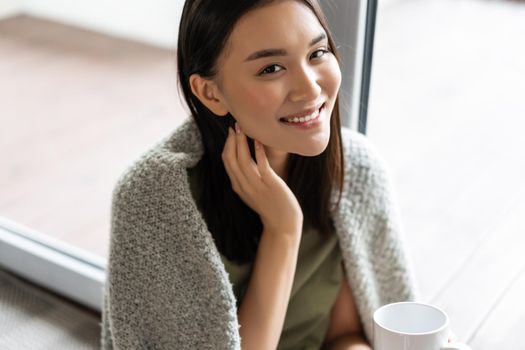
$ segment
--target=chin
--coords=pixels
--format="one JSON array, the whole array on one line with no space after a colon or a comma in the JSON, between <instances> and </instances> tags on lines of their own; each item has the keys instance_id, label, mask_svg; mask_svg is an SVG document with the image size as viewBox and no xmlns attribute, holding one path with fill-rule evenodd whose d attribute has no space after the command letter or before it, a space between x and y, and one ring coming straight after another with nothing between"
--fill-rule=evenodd
<instances>
[{"instance_id":1,"label":"chin","mask_svg":"<svg viewBox=\"0 0 525 350\"><path fill-rule=\"evenodd\" d=\"M298 150L297 152L293 152L295 153L302 156L309 157L314 157L319 155L325 151L328 145L328 142L325 142L325 143L307 147L304 149Z\"/></svg>"}]
</instances>

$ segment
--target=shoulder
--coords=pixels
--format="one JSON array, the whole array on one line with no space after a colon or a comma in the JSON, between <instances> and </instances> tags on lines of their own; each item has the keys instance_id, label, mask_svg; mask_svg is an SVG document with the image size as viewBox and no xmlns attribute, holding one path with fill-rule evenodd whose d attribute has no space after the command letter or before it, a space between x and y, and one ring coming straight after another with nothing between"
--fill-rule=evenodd
<instances>
[{"instance_id":1,"label":"shoulder","mask_svg":"<svg viewBox=\"0 0 525 350\"><path fill-rule=\"evenodd\" d=\"M202 156L202 148L197 128L191 120L188 120L144 152L127 166L118 177L112 191L112 197L113 203L123 203L143 201L149 198L159 198L165 196L175 196L187 193L186 188L188 186L186 172L187 168L194 166Z\"/></svg>"},{"instance_id":2,"label":"shoulder","mask_svg":"<svg viewBox=\"0 0 525 350\"><path fill-rule=\"evenodd\" d=\"M119 176L113 188L112 197L114 202L120 200L133 198L137 199L146 197L153 192L154 188L171 184L176 185L173 180L177 178L176 174L178 170L177 164L177 160L173 158L173 155L160 148L154 148L146 152L137 159L132 162Z\"/></svg>"},{"instance_id":3,"label":"shoulder","mask_svg":"<svg viewBox=\"0 0 525 350\"><path fill-rule=\"evenodd\" d=\"M183 251L191 255L198 249L205 249L208 243L205 233L205 224L201 219L197 208L197 204L191 194L187 173L186 161L184 155L167 149L161 145L149 150L136 160L121 174L113 188L111 199L110 253L112 257L111 264L123 269L131 268L130 257L133 257L133 264L141 264L148 267L146 261L155 265L155 259L172 259L171 266L174 262L181 263L170 253L165 252L165 248L169 246L175 252ZM152 261L149 255L152 251L161 253L151 255Z\"/></svg>"},{"instance_id":4,"label":"shoulder","mask_svg":"<svg viewBox=\"0 0 525 350\"><path fill-rule=\"evenodd\" d=\"M360 212L363 217L368 217L372 214L382 217L390 212L394 204L395 191L392 180L393 178L391 168L382 155L376 146L367 136L343 126L341 133L344 157L344 179L342 197L346 199L354 212Z\"/></svg>"},{"instance_id":5,"label":"shoulder","mask_svg":"<svg viewBox=\"0 0 525 350\"><path fill-rule=\"evenodd\" d=\"M377 185L387 183L391 175L390 167L376 146L367 136L346 127L342 127L341 132L345 165L345 175L348 176L347 181L356 181Z\"/></svg>"},{"instance_id":6,"label":"shoulder","mask_svg":"<svg viewBox=\"0 0 525 350\"><path fill-rule=\"evenodd\" d=\"M360 133L347 127L342 127L341 132L344 156L347 163L347 169L353 169L359 171L367 170L374 171L383 171L387 164L377 147L367 136Z\"/></svg>"}]
</instances>

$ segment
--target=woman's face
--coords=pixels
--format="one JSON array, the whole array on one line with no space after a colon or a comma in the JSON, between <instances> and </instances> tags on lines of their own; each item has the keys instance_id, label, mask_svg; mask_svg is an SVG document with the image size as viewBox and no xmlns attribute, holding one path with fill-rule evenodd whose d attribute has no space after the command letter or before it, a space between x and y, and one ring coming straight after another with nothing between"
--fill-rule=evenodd
<instances>
[{"instance_id":1,"label":"woman's face","mask_svg":"<svg viewBox=\"0 0 525 350\"><path fill-rule=\"evenodd\" d=\"M239 20L232 33L225 51L218 61L217 91L224 106L237 121L246 135L263 143L270 158L280 158L290 153L306 156L314 156L323 152L327 146L330 135L330 118L341 82L341 73L339 65L335 57L329 50L326 33L313 12L305 4L295 0L286 0L276 2L248 13ZM318 127L306 130L279 121L281 117L299 113L309 108L324 104ZM282 49L286 54L247 60L249 56L262 49ZM311 45L312 41L322 35L323 39Z\"/></svg>"}]
</instances>

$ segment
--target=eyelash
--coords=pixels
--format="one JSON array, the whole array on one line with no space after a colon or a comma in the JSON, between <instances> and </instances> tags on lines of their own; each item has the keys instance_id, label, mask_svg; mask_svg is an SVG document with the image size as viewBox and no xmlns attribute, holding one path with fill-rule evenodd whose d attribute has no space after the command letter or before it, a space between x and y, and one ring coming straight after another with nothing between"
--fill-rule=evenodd
<instances>
[{"instance_id":1,"label":"eyelash","mask_svg":"<svg viewBox=\"0 0 525 350\"><path fill-rule=\"evenodd\" d=\"M267 66L258 74L256 75L260 76L264 76L266 75L278 73L279 72L264 73L267 69L274 66L278 66L278 64L274 64ZM313 52L315 53L319 51L322 51L323 53L323 55L319 57L318 58L322 57L331 52L332 51L324 49L320 49Z\"/></svg>"}]
</instances>

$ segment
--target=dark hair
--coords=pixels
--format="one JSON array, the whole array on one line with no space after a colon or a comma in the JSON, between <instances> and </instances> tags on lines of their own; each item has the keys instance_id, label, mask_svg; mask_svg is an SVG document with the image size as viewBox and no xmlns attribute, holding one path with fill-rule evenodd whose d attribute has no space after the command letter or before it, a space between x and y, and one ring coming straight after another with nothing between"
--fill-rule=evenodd
<instances>
[{"instance_id":1,"label":"dark hair","mask_svg":"<svg viewBox=\"0 0 525 350\"><path fill-rule=\"evenodd\" d=\"M224 49L237 21L248 12L271 3L276 0L186 0L180 22L177 55L178 78L187 104L200 130L204 146L204 154L197 166L201 169L200 173L206 175L198 179L203 194L198 200L201 211L218 249L228 259L241 264L254 261L263 228L259 215L243 202L233 190L221 156L228 133L228 126L233 128L235 120L230 113L223 117L216 116L192 93L189 83L189 77L197 72L201 77L211 79L217 75L217 61ZM320 155L312 157L290 154L286 171L288 179L287 184L295 195L302 209L305 220L303 226L309 225L326 237L335 232L330 212L330 200L333 186L338 185L339 197L336 207L339 206L344 179L344 161L341 137L341 125L339 109L339 99L337 97L332 114L330 125L331 131L328 146ZM323 12L316 0L299 0L308 6L317 17L327 34L331 51L340 63L340 58ZM255 161L253 140L247 137L251 155Z\"/></svg>"}]
</instances>

